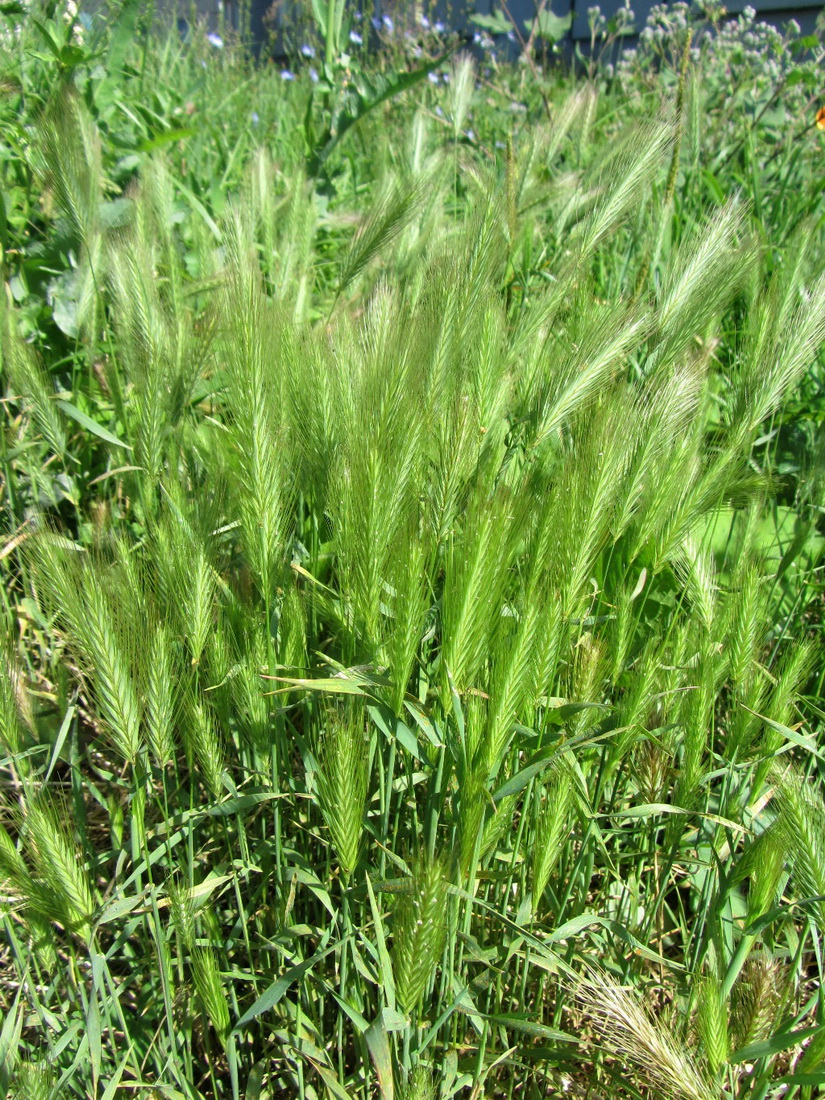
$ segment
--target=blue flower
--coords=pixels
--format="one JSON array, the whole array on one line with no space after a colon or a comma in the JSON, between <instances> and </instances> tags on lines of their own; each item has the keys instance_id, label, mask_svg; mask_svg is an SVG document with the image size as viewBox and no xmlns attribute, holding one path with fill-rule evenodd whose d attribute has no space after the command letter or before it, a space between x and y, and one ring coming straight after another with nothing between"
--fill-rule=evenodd
<instances>
[{"instance_id":1,"label":"blue flower","mask_svg":"<svg viewBox=\"0 0 825 1100\"><path fill-rule=\"evenodd\" d=\"M363 41L361 34L353 30L351 30L349 36L350 42L356 45L362 45Z\"/></svg>"},{"instance_id":2,"label":"blue flower","mask_svg":"<svg viewBox=\"0 0 825 1100\"><path fill-rule=\"evenodd\" d=\"M419 18L419 22L422 27L426 30L430 28L430 22L427 16L422 13Z\"/></svg>"},{"instance_id":3,"label":"blue flower","mask_svg":"<svg viewBox=\"0 0 825 1100\"><path fill-rule=\"evenodd\" d=\"M313 83L317 83L319 79L318 71L312 66L309 70L309 74L311 79Z\"/></svg>"},{"instance_id":4,"label":"blue flower","mask_svg":"<svg viewBox=\"0 0 825 1100\"><path fill-rule=\"evenodd\" d=\"M373 27L377 31L381 31L382 24L378 17L372 17L370 21Z\"/></svg>"},{"instance_id":5,"label":"blue flower","mask_svg":"<svg viewBox=\"0 0 825 1100\"><path fill-rule=\"evenodd\" d=\"M438 74L434 72L430 72L428 75L428 79L432 84L437 85L439 84L439 79Z\"/></svg>"},{"instance_id":6,"label":"blue flower","mask_svg":"<svg viewBox=\"0 0 825 1100\"><path fill-rule=\"evenodd\" d=\"M294 74L290 71L286 69L281 71L281 79L284 81L294 81L296 78Z\"/></svg>"},{"instance_id":7,"label":"blue flower","mask_svg":"<svg viewBox=\"0 0 825 1100\"><path fill-rule=\"evenodd\" d=\"M394 29L394 25L393 21L389 15L385 14L382 18L382 20L384 27L389 33L393 33Z\"/></svg>"},{"instance_id":8,"label":"blue flower","mask_svg":"<svg viewBox=\"0 0 825 1100\"><path fill-rule=\"evenodd\" d=\"M207 40L214 48L219 49L223 48L224 43L221 37L216 32L212 32L207 35Z\"/></svg>"},{"instance_id":9,"label":"blue flower","mask_svg":"<svg viewBox=\"0 0 825 1100\"><path fill-rule=\"evenodd\" d=\"M257 125L260 121L259 116L257 112L253 111L251 115L251 120L253 125Z\"/></svg>"},{"instance_id":10,"label":"blue flower","mask_svg":"<svg viewBox=\"0 0 825 1100\"><path fill-rule=\"evenodd\" d=\"M445 33L446 28L444 23L441 21L437 21L434 25L434 29L437 34L441 34Z\"/></svg>"},{"instance_id":11,"label":"blue flower","mask_svg":"<svg viewBox=\"0 0 825 1100\"><path fill-rule=\"evenodd\" d=\"M304 57L309 58L314 58L316 53L315 49L312 45L306 44L301 45L301 52Z\"/></svg>"}]
</instances>

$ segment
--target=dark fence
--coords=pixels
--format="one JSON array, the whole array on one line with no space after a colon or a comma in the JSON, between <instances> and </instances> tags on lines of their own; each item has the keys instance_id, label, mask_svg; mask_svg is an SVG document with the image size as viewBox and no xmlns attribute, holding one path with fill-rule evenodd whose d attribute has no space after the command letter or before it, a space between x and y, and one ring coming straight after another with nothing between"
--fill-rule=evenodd
<instances>
[{"instance_id":1,"label":"dark fence","mask_svg":"<svg viewBox=\"0 0 825 1100\"><path fill-rule=\"evenodd\" d=\"M825 6L824 0L750 0L750 5L756 10L758 19L778 25L794 18L801 26L803 33L813 32L817 17ZM573 13L570 36L573 41L588 41L590 37L587 9L597 3L605 17L610 18L622 6L622 0L552 0L553 13L561 17ZM535 16L536 6L535 0L508 0L507 6L512 16L523 24ZM630 0L630 5L634 12L636 28L641 29L656 0ZM749 4L749 0L726 0L725 7L731 16L740 13ZM487 14L497 10L496 0L477 0L475 10Z\"/></svg>"},{"instance_id":2,"label":"dark fence","mask_svg":"<svg viewBox=\"0 0 825 1100\"><path fill-rule=\"evenodd\" d=\"M213 25L220 20L235 28L245 23L253 39L260 42L265 36L266 28L286 24L295 5L286 0L242 0L191 0L161 0L162 7L175 6L181 14L189 15L193 8ZM471 13L492 14L501 10L496 0L436 0L430 3L414 3L409 0L359 0L354 1L353 8L361 7L364 18L389 14L401 24L414 21L417 13L424 12L433 20L439 20L452 29L470 32L474 29L468 18ZM825 6L825 0L750 0L750 5L757 11L757 18L779 25L793 18L799 23L804 34L813 31L818 16ZM608 19L623 5L621 0L552 0L552 13L561 17L573 14L569 37L571 42L587 42L590 37L587 8L598 2L602 12ZM522 27L535 16L538 0L507 0L507 9ZM629 0L635 15L635 26L640 30L656 0ZM735 15L748 6L749 0L726 0L725 7L730 15Z\"/></svg>"}]
</instances>

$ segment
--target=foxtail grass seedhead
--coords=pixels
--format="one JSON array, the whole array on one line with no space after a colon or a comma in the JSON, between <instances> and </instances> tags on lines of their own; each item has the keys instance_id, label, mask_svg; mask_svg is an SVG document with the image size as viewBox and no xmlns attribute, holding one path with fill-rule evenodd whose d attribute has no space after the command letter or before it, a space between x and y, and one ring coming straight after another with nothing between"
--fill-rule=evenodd
<instances>
[{"instance_id":1,"label":"foxtail grass seedhead","mask_svg":"<svg viewBox=\"0 0 825 1100\"><path fill-rule=\"evenodd\" d=\"M540 913L542 895L567 841L570 830L570 819L574 801L573 781L567 769L562 767L552 774L546 783L538 810L532 852L532 891L534 912Z\"/></svg>"},{"instance_id":2,"label":"foxtail grass seedhead","mask_svg":"<svg viewBox=\"0 0 825 1100\"><path fill-rule=\"evenodd\" d=\"M449 90L450 111L455 135L458 136L461 132L469 110L475 86L475 64L470 54L462 53L454 58L451 66Z\"/></svg>"},{"instance_id":3,"label":"foxtail grass seedhead","mask_svg":"<svg viewBox=\"0 0 825 1100\"><path fill-rule=\"evenodd\" d=\"M28 933L29 942L39 964L49 971L54 967L57 955L52 921L60 921L63 917L62 907L47 883L39 881L35 872L29 867L6 829L0 824L0 891L4 896L4 905L12 905L19 913Z\"/></svg>"},{"instance_id":4,"label":"foxtail grass seedhead","mask_svg":"<svg viewBox=\"0 0 825 1100\"><path fill-rule=\"evenodd\" d=\"M374 203L368 217L358 229L345 256L340 270L337 290L339 295L356 280L369 264L392 244L414 217L423 200L423 190L420 184L410 187L405 187L393 181L388 181Z\"/></svg>"},{"instance_id":5,"label":"foxtail grass seedhead","mask_svg":"<svg viewBox=\"0 0 825 1100\"><path fill-rule=\"evenodd\" d=\"M732 436L740 445L749 446L754 434L784 399L790 389L810 366L825 338L825 276L821 276L794 306L777 310L777 295L768 290L756 307L760 316L756 323L754 337L744 356L741 372L736 380L736 391L730 414Z\"/></svg>"},{"instance_id":6,"label":"foxtail grass seedhead","mask_svg":"<svg viewBox=\"0 0 825 1100\"><path fill-rule=\"evenodd\" d=\"M98 228L100 207L104 184L100 136L83 97L65 83L59 93L52 101L41 122L41 140L42 160L39 166L46 187L53 195L80 241L88 248Z\"/></svg>"},{"instance_id":7,"label":"foxtail grass seedhead","mask_svg":"<svg viewBox=\"0 0 825 1100\"><path fill-rule=\"evenodd\" d=\"M49 803L42 797L29 805L25 820L25 824L33 862L37 872L39 890L43 897L50 899L56 918L69 929L84 937L88 933L94 905L90 882L73 839L68 832L66 822L73 819L66 809Z\"/></svg>"},{"instance_id":8,"label":"foxtail grass seedhead","mask_svg":"<svg viewBox=\"0 0 825 1100\"><path fill-rule=\"evenodd\" d=\"M34 349L25 344L16 332L16 314L9 308L2 319L4 331L2 331L2 365L11 385L13 396L23 398L23 406L52 453L62 460L65 456L67 444L65 425L57 406L54 385L38 358Z\"/></svg>"},{"instance_id":9,"label":"foxtail grass seedhead","mask_svg":"<svg viewBox=\"0 0 825 1100\"><path fill-rule=\"evenodd\" d=\"M133 762L139 752L142 709L139 687L136 679L138 640L129 615L131 604L122 588L115 600L113 590L118 579L102 560L94 559L56 536L44 535L31 545L40 598L55 611L68 636L70 645L93 687L98 710L112 744L125 761Z\"/></svg>"},{"instance_id":10,"label":"foxtail grass seedhead","mask_svg":"<svg viewBox=\"0 0 825 1100\"><path fill-rule=\"evenodd\" d=\"M787 977L780 962L763 949L748 959L732 991L731 998L731 1021L736 1048L740 1049L769 1037L779 1026L778 1016L786 989Z\"/></svg>"},{"instance_id":11,"label":"foxtail grass seedhead","mask_svg":"<svg viewBox=\"0 0 825 1100\"><path fill-rule=\"evenodd\" d=\"M483 758L463 773L459 806L460 864L463 876L469 875L475 866L475 860L481 840L481 832L489 797L486 785L488 767Z\"/></svg>"},{"instance_id":12,"label":"foxtail grass seedhead","mask_svg":"<svg viewBox=\"0 0 825 1100\"><path fill-rule=\"evenodd\" d=\"M193 951L192 962L195 986L203 1011L222 1043L226 1042L230 1029L230 1019L228 1006L215 953L211 948L196 947Z\"/></svg>"},{"instance_id":13,"label":"foxtail grass seedhead","mask_svg":"<svg viewBox=\"0 0 825 1100\"><path fill-rule=\"evenodd\" d=\"M527 599L517 616L512 608L507 608L512 614L501 617L495 640L491 649L491 660L495 664L491 674L490 695L485 751L487 765L491 774L495 774L512 738L515 724L523 709L531 709L535 701L534 691L539 672L536 665L543 655L539 640L540 634L546 626L546 615L541 598L537 592L532 599Z\"/></svg>"},{"instance_id":14,"label":"foxtail grass seedhead","mask_svg":"<svg viewBox=\"0 0 825 1100\"><path fill-rule=\"evenodd\" d=\"M507 830L512 828L517 804L517 795L512 795L504 798L490 808L484 826L480 851L480 857L483 858L494 850Z\"/></svg>"},{"instance_id":15,"label":"foxtail grass seedhead","mask_svg":"<svg viewBox=\"0 0 825 1100\"><path fill-rule=\"evenodd\" d=\"M144 689L146 705L145 714L146 735L150 750L157 766L164 769L172 760L174 751L173 730L175 714L175 690L176 670L174 666L172 642L168 628L158 623L150 637L146 656L145 685Z\"/></svg>"},{"instance_id":16,"label":"foxtail grass seedhead","mask_svg":"<svg viewBox=\"0 0 825 1100\"><path fill-rule=\"evenodd\" d=\"M581 261L591 254L607 235L616 229L633 205L644 201L648 196L653 179L658 176L664 159L673 142L673 130L664 123L655 123L641 129L635 134L628 134L624 140L610 149L608 155L597 168L596 184L600 197L592 213L584 224L580 239Z\"/></svg>"},{"instance_id":17,"label":"foxtail grass seedhead","mask_svg":"<svg viewBox=\"0 0 825 1100\"><path fill-rule=\"evenodd\" d=\"M700 620L709 631L712 627L715 613L717 588L714 565L711 555L697 541L693 536L687 534L675 548L671 559L675 575L683 586Z\"/></svg>"},{"instance_id":18,"label":"foxtail grass seedhead","mask_svg":"<svg viewBox=\"0 0 825 1100\"><path fill-rule=\"evenodd\" d=\"M18 709L15 688L16 670L10 659L10 655L0 635L0 746L4 752L13 755L19 753L22 743L22 726Z\"/></svg>"},{"instance_id":19,"label":"foxtail grass seedhead","mask_svg":"<svg viewBox=\"0 0 825 1100\"><path fill-rule=\"evenodd\" d=\"M10 1100L55 1100L57 1095L55 1074L53 1068L44 1062L34 1064L20 1064L12 1078L9 1095Z\"/></svg>"},{"instance_id":20,"label":"foxtail grass seedhead","mask_svg":"<svg viewBox=\"0 0 825 1100\"><path fill-rule=\"evenodd\" d=\"M776 787L775 801L779 811L777 827L786 846L797 887L805 897L825 897L825 807L821 790L791 765L784 769L775 764L772 777ZM825 919L825 907L821 901L817 905L821 918Z\"/></svg>"},{"instance_id":21,"label":"foxtail grass seedhead","mask_svg":"<svg viewBox=\"0 0 825 1100\"><path fill-rule=\"evenodd\" d=\"M697 334L703 334L727 302L741 286L757 261L758 254L754 246L743 246L744 226L743 211L738 203L730 203L697 233L697 238L682 249L678 259L672 266L661 295L657 321L655 360L674 362L694 343Z\"/></svg>"},{"instance_id":22,"label":"foxtail grass seedhead","mask_svg":"<svg viewBox=\"0 0 825 1100\"><path fill-rule=\"evenodd\" d=\"M726 1062L729 1054L729 1038L728 1007L726 999L722 996L721 982L713 975L707 975L698 983L697 998L697 1026L702 1046L711 1074L716 1075Z\"/></svg>"},{"instance_id":23,"label":"foxtail grass seedhead","mask_svg":"<svg viewBox=\"0 0 825 1100\"><path fill-rule=\"evenodd\" d=\"M8 831L0 824L0 880L6 889L10 888L23 897L31 895L34 886L29 869Z\"/></svg>"},{"instance_id":24,"label":"foxtail grass seedhead","mask_svg":"<svg viewBox=\"0 0 825 1100\"><path fill-rule=\"evenodd\" d=\"M169 912L172 925L186 950L191 950L195 941L195 907L191 890L182 882L175 878L170 878L167 883L167 888L169 903Z\"/></svg>"},{"instance_id":25,"label":"foxtail grass seedhead","mask_svg":"<svg viewBox=\"0 0 825 1100\"><path fill-rule=\"evenodd\" d=\"M758 656L758 649L761 642L760 629L764 619L763 586L759 571L754 565L740 571L737 581L737 597L732 607L733 614L728 643L729 674L734 687L740 694L754 674L754 664Z\"/></svg>"},{"instance_id":26,"label":"foxtail grass seedhead","mask_svg":"<svg viewBox=\"0 0 825 1100\"><path fill-rule=\"evenodd\" d=\"M786 872L786 863L789 857L788 844L789 836L780 821L773 824L749 845L742 862L746 864L749 881L747 900L748 910L748 923L753 922L771 910L776 903L781 883Z\"/></svg>"},{"instance_id":27,"label":"foxtail grass seedhead","mask_svg":"<svg viewBox=\"0 0 825 1100\"><path fill-rule=\"evenodd\" d=\"M410 534L403 541L403 551L399 553L392 567L392 580L390 592L393 598L385 628L389 634L384 650L393 685L391 705L395 715L401 715L408 685L415 668L425 621L431 599L427 583L428 568L427 549L423 541Z\"/></svg>"},{"instance_id":28,"label":"foxtail grass seedhead","mask_svg":"<svg viewBox=\"0 0 825 1100\"><path fill-rule=\"evenodd\" d=\"M423 1065L416 1065L408 1074L406 1080L403 1084L400 1091L401 1100L436 1100L436 1088L432 1072Z\"/></svg>"},{"instance_id":29,"label":"foxtail grass seedhead","mask_svg":"<svg viewBox=\"0 0 825 1100\"><path fill-rule=\"evenodd\" d=\"M591 1022L596 1032L600 1050L617 1059L626 1073L630 1065L637 1082L676 1100L717 1100L717 1093L702 1075L690 1055L662 1022L655 1020L634 991L620 984L604 971L591 968L576 979L575 992L579 1005Z\"/></svg>"},{"instance_id":30,"label":"foxtail grass seedhead","mask_svg":"<svg viewBox=\"0 0 825 1100\"><path fill-rule=\"evenodd\" d=\"M331 706L325 711L319 746L318 797L322 813L329 830L335 852L345 876L350 876L357 866L361 850L364 818L369 784L371 750L366 729L366 715L359 704L344 704L341 710Z\"/></svg>"},{"instance_id":31,"label":"foxtail grass seedhead","mask_svg":"<svg viewBox=\"0 0 825 1100\"><path fill-rule=\"evenodd\" d=\"M431 861L422 860L415 869L408 893L402 895L395 917L393 932L392 961L398 1004L405 1014L409 1014L417 1007L433 977L442 953L446 934L447 877L444 865L440 859Z\"/></svg>"},{"instance_id":32,"label":"foxtail grass seedhead","mask_svg":"<svg viewBox=\"0 0 825 1100\"><path fill-rule=\"evenodd\" d=\"M211 794L217 798L223 791L222 777L225 763L223 739L219 730L214 711L211 705L205 698L193 695L184 711L184 743L189 753L193 754L199 765Z\"/></svg>"}]
</instances>

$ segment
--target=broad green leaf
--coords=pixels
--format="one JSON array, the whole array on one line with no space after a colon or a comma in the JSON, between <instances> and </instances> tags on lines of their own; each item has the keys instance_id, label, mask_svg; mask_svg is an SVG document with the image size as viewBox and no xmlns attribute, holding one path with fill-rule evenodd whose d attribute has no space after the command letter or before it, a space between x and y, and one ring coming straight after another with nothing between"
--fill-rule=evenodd
<instances>
[{"instance_id":1,"label":"broad green leaf","mask_svg":"<svg viewBox=\"0 0 825 1100\"><path fill-rule=\"evenodd\" d=\"M383 1015L379 1014L365 1033L365 1038L376 1072L380 1093L382 1100L394 1100L393 1068L387 1032Z\"/></svg>"},{"instance_id":2,"label":"broad green leaf","mask_svg":"<svg viewBox=\"0 0 825 1100\"><path fill-rule=\"evenodd\" d=\"M196 129L192 127L185 127L176 129L168 130L142 142L139 147L140 151L145 152L151 152L166 145L177 141L181 141L193 136L197 133Z\"/></svg>"},{"instance_id":3,"label":"broad green leaf","mask_svg":"<svg viewBox=\"0 0 825 1100\"><path fill-rule=\"evenodd\" d=\"M796 730L752 710L743 703L739 703L743 709L754 715L771 728L796 745L820 760L825 759L825 755L817 747L811 738L807 738Z\"/></svg>"},{"instance_id":4,"label":"broad green leaf","mask_svg":"<svg viewBox=\"0 0 825 1100\"><path fill-rule=\"evenodd\" d=\"M503 1013L491 1015L482 1014L484 1018L495 1024L533 1036L559 1042L576 1043L580 1040L575 1036L555 1028L540 1023L531 1018L528 1013Z\"/></svg>"},{"instance_id":5,"label":"broad green leaf","mask_svg":"<svg viewBox=\"0 0 825 1100\"><path fill-rule=\"evenodd\" d=\"M821 1031L825 1025L820 1025L815 1027L800 1029L790 1032L780 1032L765 1040L751 1044L732 1053L728 1059L729 1063L734 1065L744 1062L752 1062L765 1057L770 1057L799 1044L805 1039Z\"/></svg>"},{"instance_id":6,"label":"broad green leaf","mask_svg":"<svg viewBox=\"0 0 825 1100\"><path fill-rule=\"evenodd\" d=\"M342 941L335 943L316 953L308 959L292 967L274 982L269 987L242 1016L234 1026L233 1031L238 1032L253 1020L279 1003L290 987L295 982L320 961L341 946Z\"/></svg>"},{"instance_id":7,"label":"broad green leaf","mask_svg":"<svg viewBox=\"0 0 825 1100\"><path fill-rule=\"evenodd\" d=\"M128 450L132 449L130 445L124 442L89 416L83 412L72 403L58 398L56 404L63 412L89 431L106 442Z\"/></svg>"},{"instance_id":8,"label":"broad green leaf","mask_svg":"<svg viewBox=\"0 0 825 1100\"><path fill-rule=\"evenodd\" d=\"M512 25L502 12L496 12L492 14L473 13L470 17L471 22L492 34L497 35L507 35L512 29Z\"/></svg>"},{"instance_id":9,"label":"broad green leaf","mask_svg":"<svg viewBox=\"0 0 825 1100\"><path fill-rule=\"evenodd\" d=\"M528 30L540 37L547 39L552 42L557 42L564 38L572 26L573 16L572 11L564 16L555 15L551 10L543 9L534 20L526 25Z\"/></svg>"}]
</instances>

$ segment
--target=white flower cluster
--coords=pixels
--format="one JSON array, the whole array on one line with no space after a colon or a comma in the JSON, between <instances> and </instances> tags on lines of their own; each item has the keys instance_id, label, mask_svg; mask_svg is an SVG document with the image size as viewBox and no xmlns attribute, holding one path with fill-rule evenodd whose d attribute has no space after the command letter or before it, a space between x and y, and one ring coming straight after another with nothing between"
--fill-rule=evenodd
<instances>
[{"instance_id":1,"label":"white flower cluster","mask_svg":"<svg viewBox=\"0 0 825 1100\"><path fill-rule=\"evenodd\" d=\"M74 44L79 45L83 43L86 31L91 27L92 16L85 12L79 12L78 0L64 0L62 11L58 11L55 18L61 18L66 25L73 24L71 39ZM3 20L0 24L0 48L8 49L20 42L24 28L31 15L31 0L18 0L20 6L23 10L19 12L17 21Z\"/></svg>"},{"instance_id":2,"label":"white flower cluster","mask_svg":"<svg viewBox=\"0 0 825 1100\"><path fill-rule=\"evenodd\" d=\"M15 23L4 20L0 25L0 48L8 49L15 45L19 40L22 33L23 21L28 18L28 10L30 6L29 0L21 0L21 5L24 9L24 13L20 14L20 21Z\"/></svg>"},{"instance_id":3,"label":"white flower cluster","mask_svg":"<svg viewBox=\"0 0 825 1100\"><path fill-rule=\"evenodd\" d=\"M639 35L637 48L623 51L614 73L627 93L647 87L664 62L677 67L688 29L693 30L691 57L694 64L701 64L706 80L719 82L721 86L746 86L752 102L760 101L787 78L790 72L799 62L792 48L793 41L800 36L800 27L793 19L786 24L784 33L763 22L757 22L755 9L748 5L737 18L724 19L725 11L712 0L706 0L703 6L704 28L698 28L691 18L689 5L681 0L672 4L662 3L653 6ZM603 34L603 17L597 7L588 11L592 28Z\"/></svg>"},{"instance_id":4,"label":"white flower cluster","mask_svg":"<svg viewBox=\"0 0 825 1100\"><path fill-rule=\"evenodd\" d=\"M603 66L609 78L613 76L613 68L612 64L604 66L603 58L605 50L620 36L633 32L635 20L635 13L631 7L628 0L624 0L623 6L619 8L609 20L602 12L598 5L588 7L587 14L591 38L591 48L595 50L596 43L600 42L602 51L601 56Z\"/></svg>"}]
</instances>

